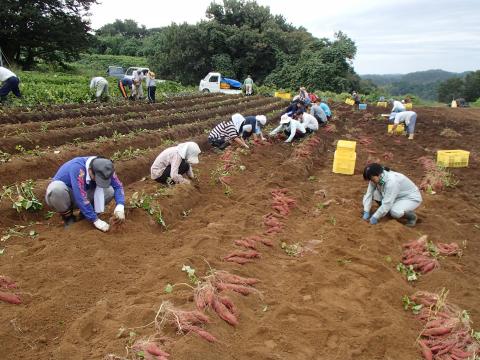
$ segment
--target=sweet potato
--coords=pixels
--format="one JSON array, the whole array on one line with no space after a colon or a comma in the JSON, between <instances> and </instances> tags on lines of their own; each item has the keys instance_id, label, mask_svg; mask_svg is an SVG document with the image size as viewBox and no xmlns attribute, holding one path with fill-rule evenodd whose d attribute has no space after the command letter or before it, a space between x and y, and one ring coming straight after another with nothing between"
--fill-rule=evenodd
<instances>
[{"instance_id":1,"label":"sweet potato","mask_svg":"<svg viewBox=\"0 0 480 360\"><path fill-rule=\"evenodd\" d=\"M21 304L22 302L20 298L16 295L11 293L1 292L0 290L0 301L9 302L7 303L14 304Z\"/></svg>"},{"instance_id":2,"label":"sweet potato","mask_svg":"<svg viewBox=\"0 0 480 360\"><path fill-rule=\"evenodd\" d=\"M422 336L440 336L445 335L451 332L451 328L447 327L439 327L435 328L432 328L426 329L422 332Z\"/></svg>"},{"instance_id":3,"label":"sweet potato","mask_svg":"<svg viewBox=\"0 0 480 360\"><path fill-rule=\"evenodd\" d=\"M224 257L224 260L228 260L226 259L234 257L239 257L248 259L255 258L260 258L261 254L257 251L253 250L244 250L246 251L240 250L236 250Z\"/></svg>"},{"instance_id":4,"label":"sweet potato","mask_svg":"<svg viewBox=\"0 0 480 360\"><path fill-rule=\"evenodd\" d=\"M248 240L250 240L256 242L260 242L265 245L268 246L273 246L272 240L264 238L260 236L253 235L243 239Z\"/></svg>"},{"instance_id":5,"label":"sweet potato","mask_svg":"<svg viewBox=\"0 0 480 360\"><path fill-rule=\"evenodd\" d=\"M184 325L182 328L183 331L187 331L196 333L198 335L204 339L210 342L215 342L217 341L215 337L207 331L197 326L191 325Z\"/></svg>"},{"instance_id":6,"label":"sweet potato","mask_svg":"<svg viewBox=\"0 0 480 360\"><path fill-rule=\"evenodd\" d=\"M224 259L224 261L233 262L242 265L253 262L253 260L247 258L241 257L234 256L236 257L231 257Z\"/></svg>"},{"instance_id":7,"label":"sweet potato","mask_svg":"<svg viewBox=\"0 0 480 360\"><path fill-rule=\"evenodd\" d=\"M421 340L419 342L421 348L422 354L425 360L433 360L433 356L432 352L425 343Z\"/></svg>"},{"instance_id":8,"label":"sweet potato","mask_svg":"<svg viewBox=\"0 0 480 360\"><path fill-rule=\"evenodd\" d=\"M218 299L231 313L237 317L239 313L238 310L232 301L227 297L223 297L219 296Z\"/></svg>"},{"instance_id":9,"label":"sweet potato","mask_svg":"<svg viewBox=\"0 0 480 360\"><path fill-rule=\"evenodd\" d=\"M234 241L235 245L240 246L244 246L242 247L249 248L255 250L257 249L256 244L256 242L251 240L246 239L242 239L240 240L236 240Z\"/></svg>"},{"instance_id":10,"label":"sweet potato","mask_svg":"<svg viewBox=\"0 0 480 360\"><path fill-rule=\"evenodd\" d=\"M234 326L238 325L238 321L235 315L231 313L229 309L217 298L214 298L214 300L212 306L213 309L219 316L221 318L229 324L233 326Z\"/></svg>"},{"instance_id":11,"label":"sweet potato","mask_svg":"<svg viewBox=\"0 0 480 360\"><path fill-rule=\"evenodd\" d=\"M246 296L254 292L255 290L254 288L247 286L235 284L223 283L220 282L216 284L216 286L219 291L223 291L228 290L234 291Z\"/></svg>"},{"instance_id":12,"label":"sweet potato","mask_svg":"<svg viewBox=\"0 0 480 360\"><path fill-rule=\"evenodd\" d=\"M17 288L17 286L15 282L10 278L6 276L0 276L0 287L11 289Z\"/></svg>"},{"instance_id":13,"label":"sweet potato","mask_svg":"<svg viewBox=\"0 0 480 360\"><path fill-rule=\"evenodd\" d=\"M147 352L153 355L157 356L161 356L167 358L171 355L161 350L155 343L151 342L147 344L146 343L145 349Z\"/></svg>"},{"instance_id":14,"label":"sweet potato","mask_svg":"<svg viewBox=\"0 0 480 360\"><path fill-rule=\"evenodd\" d=\"M248 278L235 275L225 271L216 271L214 274L216 279L219 281L227 283L243 285L253 285L259 282L259 280L255 278Z\"/></svg>"}]
</instances>

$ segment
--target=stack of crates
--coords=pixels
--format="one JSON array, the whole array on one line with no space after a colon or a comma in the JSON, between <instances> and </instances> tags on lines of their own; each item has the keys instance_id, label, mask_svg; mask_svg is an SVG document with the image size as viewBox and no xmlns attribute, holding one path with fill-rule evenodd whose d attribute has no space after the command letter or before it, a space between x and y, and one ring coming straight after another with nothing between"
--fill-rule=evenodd
<instances>
[{"instance_id":1,"label":"stack of crates","mask_svg":"<svg viewBox=\"0 0 480 360\"><path fill-rule=\"evenodd\" d=\"M404 134L405 130L405 128L404 124L398 124L395 130L395 135L400 135ZM393 125L394 124L389 124L387 128L387 131L389 134L392 133Z\"/></svg>"},{"instance_id":2,"label":"stack of crates","mask_svg":"<svg viewBox=\"0 0 480 360\"><path fill-rule=\"evenodd\" d=\"M405 103L404 106L405 104L405 109L408 110L412 110L413 106L413 104L411 103Z\"/></svg>"},{"instance_id":3,"label":"stack of crates","mask_svg":"<svg viewBox=\"0 0 480 360\"><path fill-rule=\"evenodd\" d=\"M354 105L355 103L356 102L352 99L347 99L346 98L345 103L349 105Z\"/></svg>"},{"instance_id":4,"label":"stack of crates","mask_svg":"<svg viewBox=\"0 0 480 360\"><path fill-rule=\"evenodd\" d=\"M356 141L338 140L337 147L334 155L333 168L333 173L350 175L354 174L356 159Z\"/></svg>"},{"instance_id":5,"label":"stack of crates","mask_svg":"<svg viewBox=\"0 0 480 360\"><path fill-rule=\"evenodd\" d=\"M379 101L376 106L378 107L382 107L386 108L387 106L387 102L383 101Z\"/></svg>"},{"instance_id":6,"label":"stack of crates","mask_svg":"<svg viewBox=\"0 0 480 360\"><path fill-rule=\"evenodd\" d=\"M462 150L437 150L437 165L444 167L468 167L469 159L470 152Z\"/></svg>"}]
</instances>

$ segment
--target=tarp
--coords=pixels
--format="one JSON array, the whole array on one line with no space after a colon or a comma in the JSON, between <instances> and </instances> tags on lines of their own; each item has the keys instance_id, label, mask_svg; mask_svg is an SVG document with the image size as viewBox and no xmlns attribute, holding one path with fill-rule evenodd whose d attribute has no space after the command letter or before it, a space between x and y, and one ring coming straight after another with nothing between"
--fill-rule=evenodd
<instances>
[{"instance_id":1,"label":"tarp","mask_svg":"<svg viewBox=\"0 0 480 360\"><path fill-rule=\"evenodd\" d=\"M236 88L241 88L241 84L242 85L239 81L233 79L225 78L221 78L221 82L224 82L230 85L231 87Z\"/></svg>"}]
</instances>

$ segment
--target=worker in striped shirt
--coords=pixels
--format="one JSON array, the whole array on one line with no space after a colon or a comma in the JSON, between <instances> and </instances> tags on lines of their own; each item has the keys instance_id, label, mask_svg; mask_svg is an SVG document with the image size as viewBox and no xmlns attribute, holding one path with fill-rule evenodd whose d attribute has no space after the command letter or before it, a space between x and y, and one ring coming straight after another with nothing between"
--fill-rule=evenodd
<instances>
[{"instance_id":1,"label":"worker in striped shirt","mask_svg":"<svg viewBox=\"0 0 480 360\"><path fill-rule=\"evenodd\" d=\"M239 145L244 147L248 149L249 147L240 135L238 130L236 130L241 128L234 123L233 116L231 120L224 121L215 126L210 133L208 137L208 142L213 146L223 150L227 147L234 141ZM246 125L243 125L243 131L252 131L250 123Z\"/></svg>"}]
</instances>

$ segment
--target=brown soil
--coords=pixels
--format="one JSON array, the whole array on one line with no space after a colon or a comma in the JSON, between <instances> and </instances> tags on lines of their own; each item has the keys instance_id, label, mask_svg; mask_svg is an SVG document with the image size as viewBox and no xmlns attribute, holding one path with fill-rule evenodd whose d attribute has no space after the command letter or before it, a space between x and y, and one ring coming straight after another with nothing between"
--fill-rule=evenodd
<instances>
[{"instance_id":1,"label":"brown soil","mask_svg":"<svg viewBox=\"0 0 480 360\"><path fill-rule=\"evenodd\" d=\"M474 327L478 329L480 320L478 278L480 271L479 250L479 143L476 137L480 129L480 110L420 108L415 141L386 136L386 121L376 119L381 110L353 111L345 106L336 106L335 114L336 133L319 132L321 143L309 158L292 158L298 144L290 145L282 143L256 147L249 153L238 153L239 162L247 169L233 171L230 195L225 195L223 186L211 180L212 171L222 164L219 155L207 151L201 155L198 184L170 187L160 194L158 185L149 180L131 183L126 187L127 199L137 190L156 194L169 230L165 231L142 209L128 209L126 224L105 235L83 220L65 231L57 218L32 226L40 235L36 238L11 238L4 243L6 249L0 264L0 273L15 278L24 305L0 304L2 354L4 359L101 359L108 353L124 354L130 330L136 337L153 335L153 326L141 327L152 321L162 301L168 300L183 309L194 309L192 291L178 285L171 295L163 292L165 284L189 282L181 265L191 265L201 276L209 270L204 258L214 268L262 280L256 287L263 296L228 294L240 311L239 325L233 328L208 310L212 322L205 328L220 340L212 345L194 334L179 336L169 327L163 333L171 339L166 349L173 359L367 359L411 360L421 358L416 341L421 326L411 314L403 310L401 297L419 290L437 291L444 287L450 291L449 301L469 311ZM393 219L384 219L375 227L361 221L361 197L367 186L360 173L367 160L393 153L388 165L406 174L419 183L425 171L415 159L425 155L434 157L436 149L456 149L471 150L470 168L453 170L460 182L457 187L434 195L424 194L424 202L419 210L420 223L411 230ZM242 266L220 260L235 248L233 240L265 232L262 216L271 211L271 189L286 188L298 204L284 222L283 231L272 237L274 248L259 247L261 258ZM466 242L465 256L441 259L441 268L410 284L394 269L401 258L401 244L423 234L436 242ZM368 147L357 142L357 161L355 176L335 175L331 171L335 140L349 138L364 142L366 136L374 140ZM298 257L288 256L280 246L282 242L313 248ZM13 211L0 222L5 227L17 216L17 224L28 223L29 217L23 221ZM446 126L463 135L458 138L446 138L439 135ZM120 178L128 176L136 168L126 167L118 171ZM126 331L127 337L117 336L120 328L136 328ZM329 202L324 208L318 204Z\"/></svg>"}]
</instances>

